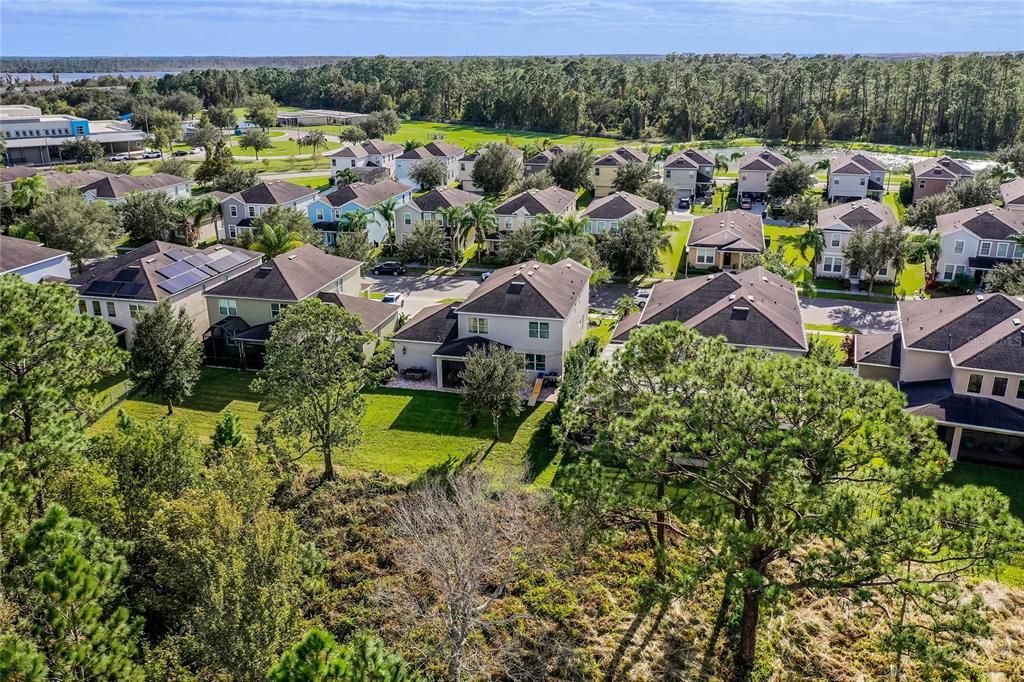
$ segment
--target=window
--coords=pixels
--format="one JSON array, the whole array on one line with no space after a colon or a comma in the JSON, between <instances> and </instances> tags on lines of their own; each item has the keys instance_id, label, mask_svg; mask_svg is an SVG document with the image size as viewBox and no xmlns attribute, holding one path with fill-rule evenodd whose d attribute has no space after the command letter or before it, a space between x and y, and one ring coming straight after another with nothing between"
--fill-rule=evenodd
<instances>
[{"instance_id":1,"label":"window","mask_svg":"<svg viewBox=\"0 0 1024 682\"><path fill-rule=\"evenodd\" d=\"M606 229L606 225L605 221L594 221L594 225L596 232L601 233Z\"/></svg>"},{"instance_id":2,"label":"window","mask_svg":"<svg viewBox=\"0 0 1024 682\"><path fill-rule=\"evenodd\" d=\"M277 319L281 313L289 304L276 303L271 303L271 308L272 318Z\"/></svg>"},{"instance_id":3,"label":"window","mask_svg":"<svg viewBox=\"0 0 1024 682\"><path fill-rule=\"evenodd\" d=\"M823 260L823 272L839 274L843 271L843 258L839 257L827 256Z\"/></svg>"},{"instance_id":4,"label":"window","mask_svg":"<svg viewBox=\"0 0 1024 682\"><path fill-rule=\"evenodd\" d=\"M1005 242L1001 242L997 245L996 256L1000 258L1006 258L1009 254L1009 243Z\"/></svg>"},{"instance_id":5,"label":"window","mask_svg":"<svg viewBox=\"0 0 1024 682\"><path fill-rule=\"evenodd\" d=\"M992 396L1005 396L1008 384L1008 379L1004 377L994 377L991 392Z\"/></svg>"},{"instance_id":6,"label":"window","mask_svg":"<svg viewBox=\"0 0 1024 682\"><path fill-rule=\"evenodd\" d=\"M79 311L82 315L87 313L87 308L86 304L84 300L79 300Z\"/></svg>"},{"instance_id":7,"label":"window","mask_svg":"<svg viewBox=\"0 0 1024 682\"><path fill-rule=\"evenodd\" d=\"M958 255L964 253L965 244L964 240L956 240L954 247L954 253Z\"/></svg>"},{"instance_id":8,"label":"window","mask_svg":"<svg viewBox=\"0 0 1024 682\"><path fill-rule=\"evenodd\" d=\"M254 206L248 206L247 209L248 215L251 219L252 218L256 216L256 210Z\"/></svg>"},{"instance_id":9,"label":"window","mask_svg":"<svg viewBox=\"0 0 1024 682\"><path fill-rule=\"evenodd\" d=\"M837 185L840 183L839 177L834 180L834 184Z\"/></svg>"},{"instance_id":10,"label":"window","mask_svg":"<svg viewBox=\"0 0 1024 682\"><path fill-rule=\"evenodd\" d=\"M342 215L341 209L338 208L334 209L333 214L335 220L340 220Z\"/></svg>"},{"instance_id":11,"label":"window","mask_svg":"<svg viewBox=\"0 0 1024 682\"><path fill-rule=\"evenodd\" d=\"M839 247L841 243L841 235L838 233L831 233L831 247Z\"/></svg>"},{"instance_id":12,"label":"window","mask_svg":"<svg viewBox=\"0 0 1024 682\"><path fill-rule=\"evenodd\" d=\"M716 250L712 248L697 248L697 264L702 265L713 265L715 261Z\"/></svg>"},{"instance_id":13,"label":"window","mask_svg":"<svg viewBox=\"0 0 1024 682\"><path fill-rule=\"evenodd\" d=\"M541 372L546 370L546 356L541 354L533 354L527 353L525 356L525 369L531 371L536 371Z\"/></svg>"},{"instance_id":14,"label":"window","mask_svg":"<svg viewBox=\"0 0 1024 682\"><path fill-rule=\"evenodd\" d=\"M943 276L944 280L953 280L957 274L962 274L966 272L966 267L962 265L957 265L947 264L944 269Z\"/></svg>"},{"instance_id":15,"label":"window","mask_svg":"<svg viewBox=\"0 0 1024 682\"><path fill-rule=\"evenodd\" d=\"M411 225L412 223L412 214L411 212L408 212L404 213L403 221L405 225Z\"/></svg>"},{"instance_id":16,"label":"window","mask_svg":"<svg viewBox=\"0 0 1024 682\"><path fill-rule=\"evenodd\" d=\"M460 169L461 171L465 171L466 170L466 166L465 163L460 163Z\"/></svg>"},{"instance_id":17,"label":"window","mask_svg":"<svg viewBox=\"0 0 1024 682\"><path fill-rule=\"evenodd\" d=\"M600 169L599 167L595 167L594 171L594 175L597 176L601 175L600 174Z\"/></svg>"},{"instance_id":18,"label":"window","mask_svg":"<svg viewBox=\"0 0 1024 682\"><path fill-rule=\"evenodd\" d=\"M534 338L549 339L549 323L545 322L541 322L529 321L529 337Z\"/></svg>"},{"instance_id":19,"label":"window","mask_svg":"<svg viewBox=\"0 0 1024 682\"><path fill-rule=\"evenodd\" d=\"M924 179L920 180L918 186L920 189L924 189L926 183Z\"/></svg>"},{"instance_id":20,"label":"window","mask_svg":"<svg viewBox=\"0 0 1024 682\"><path fill-rule=\"evenodd\" d=\"M356 167L356 162L355 160L351 160L350 163L350 167Z\"/></svg>"},{"instance_id":21,"label":"window","mask_svg":"<svg viewBox=\"0 0 1024 682\"><path fill-rule=\"evenodd\" d=\"M232 225L228 228L229 236L231 239L237 238L237 232L236 227Z\"/></svg>"},{"instance_id":22,"label":"window","mask_svg":"<svg viewBox=\"0 0 1024 682\"><path fill-rule=\"evenodd\" d=\"M237 302L232 299L219 299L219 314L226 316L233 316L237 315Z\"/></svg>"},{"instance_id":23,"label":"window","mask_svg":"<svg viewBox=\"0 0 1024 682\"><path fill-rule=\"evenodd\" d=\"M318 222L322 222L324 219L324 214L323 209L316 209L315 214L317 223Z\"/></svg>"},{"instance_id":24,"label":"window","mask_svg":"<svg viewBox=\"0 0 1024 682\"><path fill-rule=\"evenodd\" d=\"M670 179L672 171L670 169L666 169L665 172L665 177Z\"/></svg>"},{"instance_id":25,"label":"window","mask_svg":"<svg viewBox=\"0 0 1024 682\"><path fill-rule=\"evenodd\" d=\"M101 316L101 309L100 302L95 300L91 302L92 304L92 314L96 316Z\"/></svg>"},{"instance_id":26,"label":"window","mask_svg":"<svg viewBox=\"0 0 1024 682\"><path fill-rule=\"evenodd\" d=\"M484 318L469 317L468 324L469 332L473 334L488 334L488 320Z\"/></svg>"},{"instance_id":27,"label":"window","mask_svg":"<svg viewBox=\"0 0 1024 682\"><path fill-rule=\"evenodd\" d=\"M967 392L970 393L980 394L981 392L983 380L983 376L979 374L970 374L967 386Z\"/></svg>"},{"instance_id":28,"label":"window","mask_svg":"<svg viewBox=\"0 0 1024 682\"><path fill-rule=\"evenodd\" d=\"M1020 379L1018 383L1017 392L1017 399L1024 400L1024 379Z\"/></svg>"},{"instance_id":29,"label":"window","mask_svg":"<svg viewBox=\"0 0 1024 682\"><path fill-rule=\"evenodd\" d=\"M865 178L861 178L859 183L862 187L863 186L866 184L866 180Z\"/></svg>"},{"instance_id":30,"label":"window","mask_svg":"<svg viewBox=\"0 0 1024 682\"><path fill-rule=\"evenodd\" d=\"M131 303L129 306L129 310L130 316L133 320L136 319L143 309L140 304Z\"/></svg>"},{"instance_id":31,"label":"window","mask_svg":"<svg viewBox=\"0 0 1024 682\"><path fill-rule=\"evenodd\" d=\"M876 274L876 276L886 277L888 273L888 266L883 266Z\"/></svg>"},{"instance_id":32,"label":"window","mask_svg":"<svg viewBox=\"0 0 1024 682\"><path fill-rule=\"evenodd\" d=\"M992 243L986 241L981 243L979 254L983 256L988 256L991 252Z\"/></svg>"},{"instance_id":33,"label":"window","mask_svg":"<svg viewBox=\"0 0 1024 682\"><path fill-rule=\"evenodd\" d=\"M231 205L229 209L230 217L234 218L238 217L238 213L237 208L239 208L235 205Z\"/></svg>"}]
</instances>

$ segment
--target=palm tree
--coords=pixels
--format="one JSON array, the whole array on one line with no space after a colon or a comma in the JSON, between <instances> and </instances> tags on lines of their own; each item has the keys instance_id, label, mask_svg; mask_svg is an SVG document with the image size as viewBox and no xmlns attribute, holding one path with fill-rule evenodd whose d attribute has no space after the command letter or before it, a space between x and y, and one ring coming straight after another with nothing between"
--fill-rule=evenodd
<instances>
[{"instance_id":1,"label":"palm tree","mask_svg":"<svg viewBox=\"0 0 1024 682\"><path fill-rule=\"evenodd\" d=\"M303 245L301 235L293 231L287 231L284 226L265 225L252 244L251 248L264 254L268 259L273 258L286 252Z\"/></svg>"},{"instance_id":2,"label":"palm tree","mask_svg":"<svg viewBox=\"0 0 1024 682\"><path fill-rule=\"evenodd\" d=\"M543 244L550 242L561 233L562 227L562 222L560 216L552 213L545 213L536 218L532 223L538 233L540 241Z\"/></svg>"},{"instance_id":3,"label":"palm tree","mask_svg":"<svg viewBox=\"0 0 1024 682\"><path fill-rule=\"evenodd\" d=\"M404 151L408 152L424 145L421 141L414 139L406 139L402 144Z\"/></svg>"},{"instance_id":4,"label":"palm tree","mask_svg":"<svg viewBox=\"0 0 1024 682\"><path fill-rule=\"evenodd\" d=\"M442 225L447 228L452 244L453 253L457 250L464 248L464 240L468 235L473 225L467 214L466 210L460 206L442 207L436 211L441 218Z\"/></svg>"},{"instance_id":5,"label":"palm tree","mask_svg":"<svg viewBox=\"0 0 1024 682\"><path fill-rule=\"evenodd\" d=\"M737 151L732 153L729 157L730 161L735 162L742 158L746 154L741 151Z\"/></svg>"},{"instance_id":6,"label":"palm tree","mask_svg":"<svg viewBox=\"0 0 1024 682\"><path fill-rule=\"evenodd\" d=\"M41 175L18 178L14 183L11 198L14 206L26 213L36 206L48 192L48 188L46 184L45 180Z\"/></svg>"},{"instance_id":7,"label":"palm tree","mask_svg":"<svg viewBox=\"0 0 1024 682\"><path fill-rule=\"evenodd\" d=\"M911 263L929 263L933 270L941 255L941 236L936 232L916 232L908 236L906 260ZM1022 244L1024 244L1024 238L1022 238Z\"/></svg>"},{"instance_id":8,"label":"palm tree","mask_svg":"<svg viewBox=\"0 0 1024 682\"><path fill-rule=\"evenodd\" d=\"M344 168L336 172L335 177L335 187L341 187L346 186L361 181L359 176L352 168Z\"/></svg>"},{"instance_id":9,"label":"palm tree","mask_svg":"<svg viewBox=\"0 0 1024 682\"><path fill-rule=\"evenodd\" d=\"M195 228L195 213L197 209L197 200L191 197L180 197L173 202L173 214L174 220L178 225L181 232L184 236L185 243L189 245L193 244L197 242L197 232Z\"/></svg>"},{"instance_id":10,"label":"palm tree","mask_svg":"<svg viewBox=\"0 0 1024 682\"><path fill-rule=\"evenodd\" d=\"M799 251L803 258L813 265L820 261L822 253L826 246L823 234L819 229L811 227L799 235L788 235L781 237L780 242L791 246ZM811 252L811 257L808 257L808 252Z\"/></svg>"},{"instance_id":11,"label":"palm tree","mask_svg":"<svg viewBox=\"0 0 1024 682\"><path fill-rule=\"evenodd\" d=\"M494 211L495 207L491 200L485 199L479 202L467 204L468 220L472 225L474 232L474 239L478 246L476 254L479 263L485 246L486 233L497 228L497 219Z\"/></svg>"},{"instance_id":12,"label":"palm tree","mask_svg":"<svg viewBox=\"0 0 1024 682\"><path fill-rule=\"evenodd\" d=\"M393 247L396 245L395 222L394 221L398 203L393 197L381 202L374 207L374 211L385 221L387 232L388 243Z\"/></svg>"},{"instance_id":13,"label":"palm tree","mask_svg":"<svg viewBox=\"0 0 1024 682\"><path fill-rule=\"evenodd\" d=\"M327 143L327 137L322 131L314 130L301 137L299 141L301 146L308 146L312 148L312 154L314 158L317 156L318 149L326 147Z\"/></svg>"},{"instance_id":14,"label":"palm tree","mask_svg":"<svg viewBox=\"0 0 1024 682\"><path fill-rule=\"evenodd\" d=\"M222 213L222 208L220 202L216 197L209 194L199 196L195 199L193 212L194 220L193 225L197 233L202 222L207 218L211 218L214 224L215 235L219 236L219 224Z\"/></svg>"},{"instance_id":15,"label":"palm tree","mask_svg":"<svg viewBox=\"0 0 1024 682\"><path fill-rule=\"evenodd\" d=\"M721 153L716 153L714 160L714 165L713 172L721 171L723 173L728 172L730 161L729 157Z\"/></svg>"},{"instance_id":16,"label":"palm tree","mask_svg":"<svg viewBox=\"0 0 1024 682\"><path fill-rule=\"evenodd\" d=\"M355 210L344 213L342 217L342 223L346 232L367 231L369 226L369 219L372 212L359 210Z\"/></svg>"},{"instance_id":17,"label":"palm tree","mask_svg":"<svg viewBox=\"0 0 1024 682\"><path fill-rule=\"evenodd\" d=\"M586 234L586 229L590 221L588 217L582 216L578 213L574 212L562 217L561 222L561 234L566 235L581 235Z\"/></svg>"},{"instance_id":18,"label":"palm tree","mask_svg":"<svg viewBox=\"0 0 1024 682\"><path fill-rule=\"evenodd\" d=\"M664 232L666 227L666 218L667 214L664 208L658 207L646 212L644 215L645 220L650 227L659 232Z\"/></svg>"}]
</instances>

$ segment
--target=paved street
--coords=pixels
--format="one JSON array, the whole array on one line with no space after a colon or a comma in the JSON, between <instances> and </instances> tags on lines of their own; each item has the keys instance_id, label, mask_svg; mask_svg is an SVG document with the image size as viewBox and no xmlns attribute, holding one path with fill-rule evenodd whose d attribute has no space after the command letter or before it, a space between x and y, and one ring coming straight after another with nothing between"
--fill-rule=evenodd
<instances>
[{"instance_id":1,"label":"paved street","mask_svg":"<svg viewBox=\"0 0 1024 682\"><path fill-rule=\"evenodd\" d=\"M818 297L814 299L800 299L804 324L824 324L854 327L865 333L890 333L898 330L898 315L895 305L856 301L836 300Z\"/></svg>"}]
</instances>

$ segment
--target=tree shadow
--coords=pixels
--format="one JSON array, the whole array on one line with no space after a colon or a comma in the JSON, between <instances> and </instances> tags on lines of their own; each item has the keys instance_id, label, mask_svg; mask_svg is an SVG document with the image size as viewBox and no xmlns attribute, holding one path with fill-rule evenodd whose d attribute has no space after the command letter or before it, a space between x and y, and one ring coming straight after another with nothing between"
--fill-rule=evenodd
<instances>
[{"instance_id":1,"label":"tree shadow","mask_svg":"<svg viewBox=\"0 0 1024 682\"><path fill-rule=\"evenodd\" d=\"M669 605L669 600L665 598L646 600L641 606L630 625L624 634L613 656L610 667L605 678L605 682L614 682L618 679L628 679L628 673L638 661L663 621ZM648 619L656 603L657 609L649 626L641 641L634 648L633 641L636 634ZM623 661L632 646L635 652L627 660Z\"/></svg>"}]
</instances>

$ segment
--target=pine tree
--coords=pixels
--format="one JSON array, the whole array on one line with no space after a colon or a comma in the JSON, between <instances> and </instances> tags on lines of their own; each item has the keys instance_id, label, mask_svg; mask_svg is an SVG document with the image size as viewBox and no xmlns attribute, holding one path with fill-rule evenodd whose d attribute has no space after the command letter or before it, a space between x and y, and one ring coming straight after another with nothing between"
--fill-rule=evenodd
<instances>
[{"instance_id":1,"label":"pine tree","mask_svg":"<svg viewBox=\"0 0 1024 682\"><path fill-rule=\"evenodd\" d=\"M156 307L137 318L131 353L129 375L134 383L143 393L160 397L168 406L168 415L173 414L173 403L182 401L191 395L194 384L199 378L202 361L202 353L196 337L192 320L184 309L177 309L177 315L167 301L161 301Z\"/></svg>"},{"instance_id":2,"label":"pine tree","mask_svg":"<svg viewBox=\"0 0 1024 682\"><path fill-rule=\"evenodd\" d=\"M827 134L824 123L821 116L816 116L813 120L810 127L807 132L806 136L808 144L812 146L819 146L826 138Z\"/></svg>"}]
</instances>

